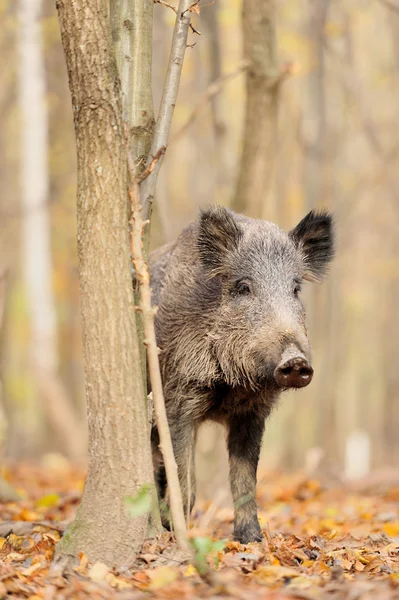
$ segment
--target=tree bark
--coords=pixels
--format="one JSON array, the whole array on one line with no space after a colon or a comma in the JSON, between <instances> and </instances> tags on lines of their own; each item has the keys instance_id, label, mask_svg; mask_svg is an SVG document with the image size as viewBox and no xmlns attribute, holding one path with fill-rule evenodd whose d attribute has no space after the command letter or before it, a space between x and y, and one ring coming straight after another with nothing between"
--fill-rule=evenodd
<instances>
[{"instance_id":1,"label":"tree bark","mask_svg":"<svg viewBox=\"0 0 399 600\"><path fill-rule=\"evenodd\" d=\"M131 141L131 149L136 169L136 174L140 175L146 165L151 146L155 124L152 95L152 38L153 0L111 0L111 16L112 36L114 44L117 63L121 81L123 100L123 115L130 129Z\"/></svg>"},{"instance_id":2,"label":"tree bark","mask_svg":"<svg viewBox=\"0 0 399 600\"><path fill-rule=\"evenodd\" d=\"M277 119L277 101L279 81L276 65L276 53L274 11L274 0L243 0L242 20L244 43L244 58L250 62L246 75L246 101L244 134L241 160L237 184L232 206L238 212L243 212L252 217L264 217L267 212L267 202L273 176L276 147Z\"/></svg>"},{"instance_id":3,"label":"tree bark","mask_svg":"<svg viewBox=\"0 0 399 600\"><path fill-rule=\"evenodd\" d=\"M144 484L153 480L149 438L149 426L140 371L140 360L135 320L128 233L127 146L122 115L121 94L112 44L106 0L58 0L57 5L72 97L78 157L78 248L80 268L82 325L85 362L87 405L89 426L89 466L83 497L76 519L60 543L58 550L58 558L85 552L91 561L101 560L110 566L131 564L143 542L149 515L133 517L127 515L124 500L125 496L135 496Z\"/></svg>"}]
</instances>

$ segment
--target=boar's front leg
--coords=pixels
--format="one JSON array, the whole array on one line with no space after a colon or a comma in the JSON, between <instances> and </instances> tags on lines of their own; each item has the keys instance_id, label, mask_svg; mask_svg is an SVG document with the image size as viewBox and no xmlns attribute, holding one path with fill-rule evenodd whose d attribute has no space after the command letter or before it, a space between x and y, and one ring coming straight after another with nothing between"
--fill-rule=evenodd
<instances>
[{"instance_id":1,"label":"boar's front leg","mask_svg":"<svg viewBox=\"0 0 399 600\"><path fill-rule=\"evenodd\" d=\"M195 430L191 423L185 423L180 419L176 422L170 423L170 430L175 458L178 470L178 474L183 504L184 513L186 517L190 514L195 501L195 472L194 465L195 443ZM165 468L163 464L157 474L158 491L164 504L161 508L162 523L164 527L170 530L168 497Z\"/></svg>"},{"instance_id":2,"label":"boar's front leg","mask_svg":"<svg viewBox=\"0 0 399 600\"><path fill-rule=\"evenodd\" d=\"M239 417L229 419L228 427L228 446L230 469L230 482L234 505L234 538L244 544L249 542L260 541L262 537L257 515L256 494L256 475L264 427L264 419L255 414L249 414L245 418Z\"/></svg>"}]
</instances>

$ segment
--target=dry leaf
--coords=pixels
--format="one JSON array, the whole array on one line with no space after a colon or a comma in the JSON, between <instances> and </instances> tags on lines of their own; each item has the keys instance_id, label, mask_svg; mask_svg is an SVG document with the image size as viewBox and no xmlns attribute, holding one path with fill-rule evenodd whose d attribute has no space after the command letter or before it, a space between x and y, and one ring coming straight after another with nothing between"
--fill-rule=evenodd
<instances>
[{"instance_id":1,"label":"dry leaf","mask_svg":"<svg viewBox=\"0 0 399 600\"><path fill-rule=\"evenodd\" d=\"M200 13L200 7L198 2L196 2L191 5L188 10L191 12L199 15Z\"/></svg>"},{"instance_id":2,"label":"dry leaf","mask_svg":"<svg viewBox=\"0 0 399 600\"><path fill-rule=\"evenodd\" d=\"M101 562L97 562L92 565L88 571L88 576L91 580L100 582L105 580L106 576L109 572L109 567L105 564Z\"/></svg>"},{"instance_id":3,"label":"dry leaf","mask_svg":"<svg viewBox=\"0 0 399 600\"><path fill-rule=\"evenodd\" d=\"M150 583L147 589L155 590L159 589L170 583L174 582L178 578L178 574L177 570L171 567L166 566L162 566L149 571L148 570L148 575L150 579Z\"/></svg>"}]
</instances>

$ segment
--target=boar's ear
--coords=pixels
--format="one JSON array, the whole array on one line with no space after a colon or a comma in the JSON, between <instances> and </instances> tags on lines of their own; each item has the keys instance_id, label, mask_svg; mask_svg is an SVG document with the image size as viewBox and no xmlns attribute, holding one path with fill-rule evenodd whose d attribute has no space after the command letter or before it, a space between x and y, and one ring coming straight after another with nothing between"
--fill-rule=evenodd
<instances>
[{"instance_id":1,"label":"boar's ear","mask_svg":"<svg viewBox=\"0 0 399 600\"><path fill-rule=\"evenodd\" d=\"M220 206L215 206L202 212L200 217L198 238L197 243L200 257L204 265L215 271L223 270L226 256L237 248L239 241L243 234L233 215L227 210Z\"/></svg>"},{"instance_id":2,"label":"boar's ear","mask_svg":"<svg viewBox=\"0 0 399 600\"><path fill-rule=\"evenodd\" d=\"M289 232L289 235L303 255L305 263L305 270L304 279L311 281L317 281L324 275L331 260L334 254L334 243L333 220L331 215L326 212L320 212L310 211L293 230Z\"/></svg>"}]
</instances>

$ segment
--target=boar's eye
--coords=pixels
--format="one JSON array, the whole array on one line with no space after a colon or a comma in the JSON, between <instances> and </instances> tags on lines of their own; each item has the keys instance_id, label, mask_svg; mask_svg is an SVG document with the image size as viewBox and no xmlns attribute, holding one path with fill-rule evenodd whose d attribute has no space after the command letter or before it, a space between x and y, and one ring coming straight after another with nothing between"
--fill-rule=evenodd
<instances>
[{"instance_id":1,"label":"boar's eye","mask_svg":"<svg viewBox=\"0 0 399 600\"><path fill-rule=\"evenodd\" d=\"M294 296L298 296L301 290L301 285L299 281L298 280L294 280L294 284L293 291Z\"/></svg>"},{"instance_id":2,"label":"boar's eye","mask_svg":"<svg viewBox=\"0 0 399 600\"><path fill-rule=\"evenodd\" d=\"M252 293L252 285L250 281L246 280L241 280L237 282L236 282L235 286L235 290L234 290L236 294L244 296L244 295L248 295Z\"/></svg>"}]
</instances>

